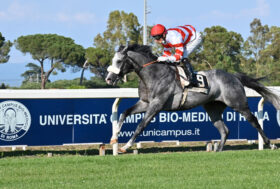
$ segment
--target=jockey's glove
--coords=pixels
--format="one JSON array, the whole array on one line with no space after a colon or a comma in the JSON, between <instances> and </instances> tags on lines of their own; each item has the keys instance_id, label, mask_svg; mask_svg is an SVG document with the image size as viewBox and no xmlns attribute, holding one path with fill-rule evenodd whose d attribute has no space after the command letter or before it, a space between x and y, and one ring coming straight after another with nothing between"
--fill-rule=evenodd
<instances>
[{"instance_id":1,"label":"jockey's glove","mask_svg":"<svg viewBox=\"0 0 280 189\"><path fill-rule=\"evenodd\" d=\"M163 62L168 61L168 57L161 56L159 57L158 57L157 61L159 62Z\"/></svg>"}]
</instances>

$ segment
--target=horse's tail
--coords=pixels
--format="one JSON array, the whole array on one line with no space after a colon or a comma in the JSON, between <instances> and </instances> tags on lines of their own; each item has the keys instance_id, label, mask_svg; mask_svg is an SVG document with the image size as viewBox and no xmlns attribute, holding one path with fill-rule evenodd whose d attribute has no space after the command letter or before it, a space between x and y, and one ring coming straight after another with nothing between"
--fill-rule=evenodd
<instances>
[{"instance_id":1,"label":"horse's tail","mask_svg":"<svg viewBox=\"0 0 280 189\"><path fill-rule=\"evenodd\" d=\"M264 79L266 77L256 78L252 78L242 73L237 73L235 74L234 74L241 82L243 85L254 90L260 94L264 99L265 100L273 104L274 107L279 110L280 108L280 97L274 93L269 89L257 81Z\"/></svg>"}]
</instances>

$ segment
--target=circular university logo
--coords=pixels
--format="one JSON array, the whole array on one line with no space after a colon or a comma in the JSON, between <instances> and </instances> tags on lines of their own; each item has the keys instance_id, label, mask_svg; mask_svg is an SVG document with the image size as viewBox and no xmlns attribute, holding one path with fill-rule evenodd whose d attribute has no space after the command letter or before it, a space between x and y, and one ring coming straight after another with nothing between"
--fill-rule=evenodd
<instances>
[{"instance_id":1,"label":"circular university logo","mask_svg":"<svg viewBox=\"0 0 280 189\"><path fill-rule=\"evenodd\" d=\"M13 141L18 139L25 135L29 129L31 124L31 116L29 111L22 103L15 101L4 101L0 103L0 140L7 141Z\"/></svg>"}]
</instances>

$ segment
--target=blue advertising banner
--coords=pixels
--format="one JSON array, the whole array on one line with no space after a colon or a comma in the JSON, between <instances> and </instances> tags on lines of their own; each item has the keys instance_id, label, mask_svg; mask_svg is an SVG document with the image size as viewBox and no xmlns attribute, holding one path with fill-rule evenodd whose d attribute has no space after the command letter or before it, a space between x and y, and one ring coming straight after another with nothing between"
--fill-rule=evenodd
<instances>
[{"instance_id":1,"label":"blue advertising banner","mask_svg":"<svg viewBox=\"0 0 280 189\"><path fill-rule=\"evenodd\" d=\"M109 143L112 133L111 110L114 99L78 99L22 99L0 100L0 145L27 145L31 146L46 145L59 145L73 143ZM174 112L160 112L136 141L154 141L158 142L168 140L191 141L204 141L216 139L220 139L219 131L212 125L209 117L202 107L198 107L191 110ZM229 139L257 139L257 131L246 121L242 115L228 108L223 115L224 120L230 131ZM270 139L280 138L280 129L279 125L280 115L271 104L264 105L264 131ZM144 114L136 114L127 117L119 136L119 142L123 143L128 141L133 134L136 127L140 122ZM138 99L134 98L132 99L123 99L120 104L119 111L120 113L136 103ZM254 115L258 116L257 107L260 98L249 98L249 105Z\"/></svg>"}]
</instances>

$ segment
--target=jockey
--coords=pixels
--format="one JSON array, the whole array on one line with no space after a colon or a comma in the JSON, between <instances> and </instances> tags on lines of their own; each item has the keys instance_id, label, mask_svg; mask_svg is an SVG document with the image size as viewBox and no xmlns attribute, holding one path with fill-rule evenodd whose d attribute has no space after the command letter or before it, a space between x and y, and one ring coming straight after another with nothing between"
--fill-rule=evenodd
<instances>
[{"instance_id":1,"label":"jockey","mask_svg":"<svg viewBox=\"0 0 280 189\"><path fill-rule=\"evenodd\" d=\"M178 62L182 61L190 81L190 86L196 86L197 84L196 78L194 76L193 70L191 65L187 58L200 44L202 42L202 38L199 32L197 32L193 26L189 25L179 26L174 28L166 29L162 24L156 24L151 30L151 35L154 39L156 43L160 44L164 47L164 51L162 56L158 57L157 61L162 62L168 61L171 62ZM175 54L172 55L171 49L175 47Z\"/></svg>"}]
</instances>

